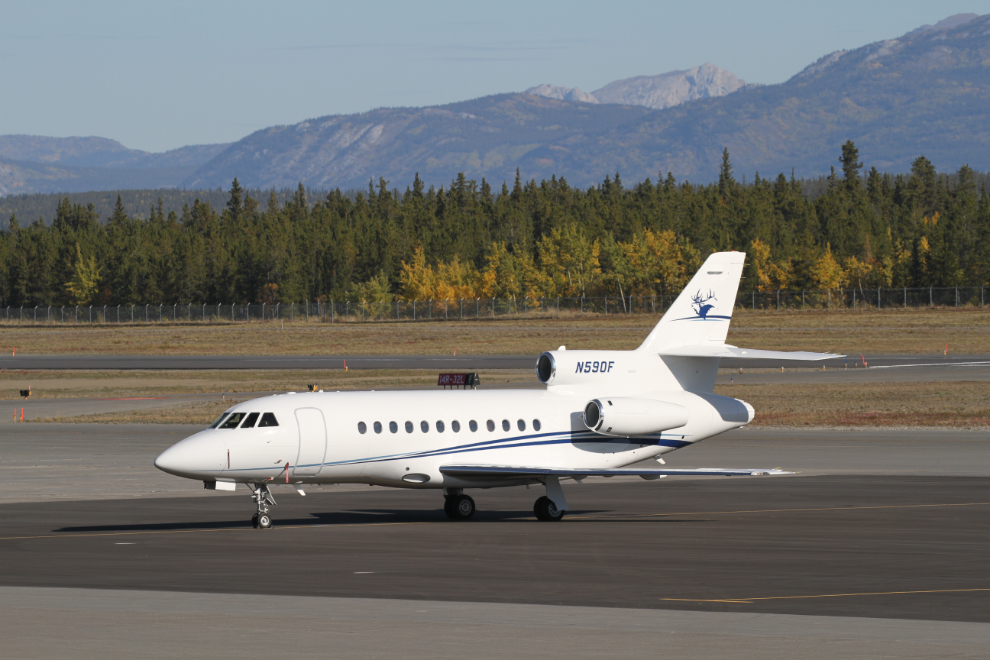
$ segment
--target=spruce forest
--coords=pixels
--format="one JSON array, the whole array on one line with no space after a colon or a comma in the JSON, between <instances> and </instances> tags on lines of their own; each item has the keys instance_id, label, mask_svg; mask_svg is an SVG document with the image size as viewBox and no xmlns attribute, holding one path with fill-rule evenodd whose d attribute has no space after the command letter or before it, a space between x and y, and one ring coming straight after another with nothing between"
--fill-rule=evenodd
<instances>
[{"instance_id":1,"label":"spruce forest","mask_svg":"<svg viewBox=\"0 0 990 660\"><path fill-rule=\"evenodd\" d=\"M335 190L311 205L301 184L294 198L280 204L273 192L266 211L234 181L223 209L199 201L166 215L159 203L145 220L132 217L120 201L109 218L98 217L93 207L60 200L53 222L24 224L15 216L0 234L0 306L97 305L336 301L390 302L394 300L671 294L683 287L707 254L723 249L748 252L742 290L978 286L990 284L990 199L977 174L966 165L951 175L939 174L928 159L918 156L908 174L863 173L856 145L847 140L822 195L810 199L793 176L737 182L726 150L717 184L695 185L667 176L626 187L617 174L588 189L571 188L563 178L502 184L499 191L460 175L447 187L425 189L418 176L402 194L382 179L354 197Z\"/></svg>"}]
</instances>

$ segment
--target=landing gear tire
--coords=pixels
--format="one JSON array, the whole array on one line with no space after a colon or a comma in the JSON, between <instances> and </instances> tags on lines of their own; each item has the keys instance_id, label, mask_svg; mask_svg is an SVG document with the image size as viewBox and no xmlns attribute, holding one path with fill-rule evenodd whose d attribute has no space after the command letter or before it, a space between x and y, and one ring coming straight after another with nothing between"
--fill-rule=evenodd
<instances>
[{"instance_id":1,"label":"landing gear tire","mask_svg":"<svg viewBox=\"0 0 990 660\"><path fill-rule=\"evenodd\" d=\"M559 521L564 517L565 511L561 510L548 497L544 496L536 500L534 507L534 514L538 520L546 522L554 522Z\"/></svg>"},{"instance_id":2,"label":"landing gear tire","mask_svg":"<svg viewBox=\"0 0 990 660\"><path fill-rule=\"evenodd\" d=\"M269 514L269 506L274 506L276 503L267 484L249 484L252 490L252 498L255 502L257 507L257 511L252 517L252 526L256 529L267 529L272 527L272 520Z\"/></svg>"},{"instance_id":3,"label":"landing gear tire","mask_svg":"<svg viewBox=\"0 0 990 660\"><path fill-rule=\"evenodd\" d=\"M461 494L460 495L452 496L445 498L444 511L447 516L452 520L467 520L474 516L475 510L475 504L473 499L469 496Z\"/></svg>"}]
</instances>

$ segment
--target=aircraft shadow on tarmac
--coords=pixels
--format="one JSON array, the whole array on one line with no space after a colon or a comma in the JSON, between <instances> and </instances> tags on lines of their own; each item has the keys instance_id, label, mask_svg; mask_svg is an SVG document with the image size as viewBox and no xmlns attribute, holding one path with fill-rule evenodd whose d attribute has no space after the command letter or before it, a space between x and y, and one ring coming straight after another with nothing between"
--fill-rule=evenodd
<instances>
[{"instance_id":1,"label":"aircraft shadow on tarmac","mask_svg":"<svg viewBox=\"0 0 990 660\"><path fill-rule=\"evenodd\" d=\"M365 509L348 511L311 513L305 518L276 518L275 527L294 527L343 525L350 526L374 526L386 524L451 523L441 511L420 511L381 509ZM224 520L220 521L148 523L138 524L113 524L63 527L51 530L56 533L86 533L184 531L251 528L251 520ZM662 523L712 522L708 520L658 517L642 518L626 518L621 516L597 517L611 512L605 510L570 511L571 522ZM536 522L531 511L489 511L479 512L469 522Z\"/></svg>"}]
</instances>

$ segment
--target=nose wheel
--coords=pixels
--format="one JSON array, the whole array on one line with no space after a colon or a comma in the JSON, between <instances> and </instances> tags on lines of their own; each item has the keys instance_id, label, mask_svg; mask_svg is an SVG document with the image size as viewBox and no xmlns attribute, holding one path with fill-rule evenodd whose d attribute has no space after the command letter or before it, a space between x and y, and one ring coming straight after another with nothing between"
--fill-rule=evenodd
<instances>
[{"instance_id":1,"label":"nose wheel","mask_svg":"<svg viewBox=\"0 0 990 660\"><path fill-rule=\"evenodd\" d=\"M269 512L269 505L274 506L276 502L269 489L267 484L261 484L259 485L252 485L253 493L252 497L255 502L257 507L257 511L252 517L252 526L257 529L266 529L271 528L273 522Z\"/></svg>"}]
</instances>

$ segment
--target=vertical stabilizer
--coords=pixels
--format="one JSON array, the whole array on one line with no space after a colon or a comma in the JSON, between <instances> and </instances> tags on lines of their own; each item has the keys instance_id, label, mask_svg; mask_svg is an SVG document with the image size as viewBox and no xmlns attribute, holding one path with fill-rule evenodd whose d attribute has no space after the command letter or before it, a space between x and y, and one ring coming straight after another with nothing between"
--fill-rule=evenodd
<instances>
[{"instance_id":1,"label":"vertical stabilizer","mask_svg":"<svg viewBox=\"0 0 990 660\"><path fill-rule=\"evenodd\" d=\"M710 255L700 269L681 293L640 347L640 349L655 350L677 346L723 344L726 338L741 276L745 255L741 252L721 252Z\"/></svg>"}]
</instances>

